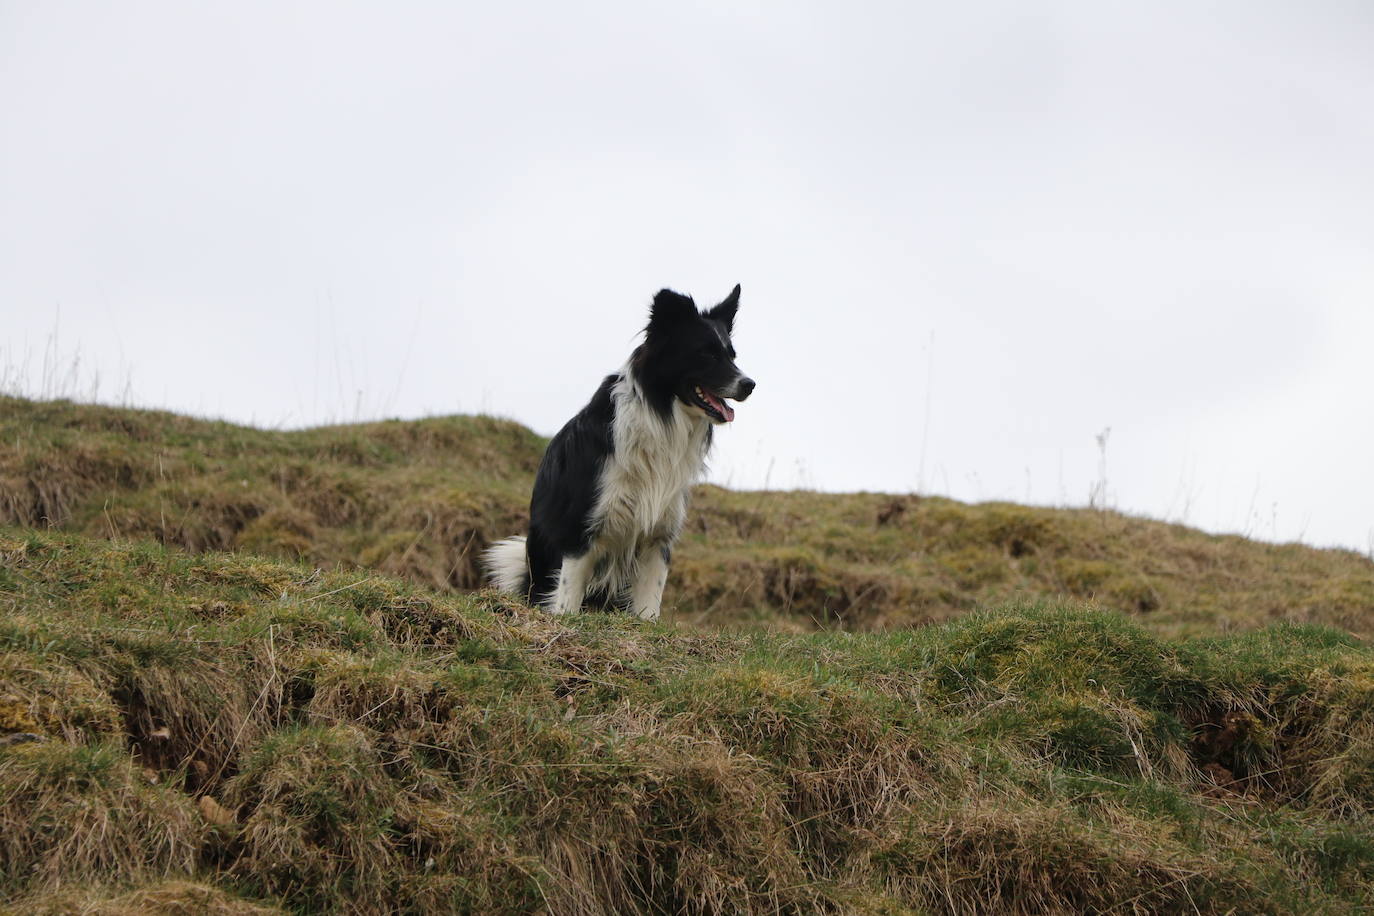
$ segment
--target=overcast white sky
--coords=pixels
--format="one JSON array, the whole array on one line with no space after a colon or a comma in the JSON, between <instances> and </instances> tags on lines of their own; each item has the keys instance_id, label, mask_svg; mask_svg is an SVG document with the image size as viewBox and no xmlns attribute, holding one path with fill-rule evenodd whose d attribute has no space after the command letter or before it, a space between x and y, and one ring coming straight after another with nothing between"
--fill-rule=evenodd
<instances>
[{"instance_id":1,"label":"overcast white sky","mask_svg":"<svg viewBox=\"0 0 1374 916\"><path fill-rule=\"evenodd\" d=\"M712 479L731 485L908 491L1082 505L1100 474L1097 435L1106 428L1106 496L1116 508L1216 529L1374 551L1374 4L1355 2L755 3L77 3L0 1L0 380L33 393L86 390L98 372L102 397L273 426L486 410L552 434L629 353L653 292L666 284L712 304L740 282L739 363L760 385L718 440Z\"/></svg>"}]
</instances>

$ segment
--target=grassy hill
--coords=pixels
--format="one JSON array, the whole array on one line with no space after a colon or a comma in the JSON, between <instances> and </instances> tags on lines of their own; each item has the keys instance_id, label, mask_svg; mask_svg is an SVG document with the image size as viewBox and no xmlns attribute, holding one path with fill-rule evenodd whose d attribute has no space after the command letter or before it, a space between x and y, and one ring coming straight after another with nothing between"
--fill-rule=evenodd
<instances>
[{"instance_id":1,"label":"grassy hill","mask_svg":"<svg viewBox=\"0 0 1374 916\"><path fill-rule=\"evenodd\" d=\"M1015 601L1078 599L1139 616L1141 623L1160 634L1198 634L1284 621L1322 623L1365 637L1374 635L1374 562L1354 552L1265 544L1102 511L1044 509L997 502L971 506L946 499L866 494L736 492L700 487L665 595L665 606L679 622L704 626L745 625L791 630L879 630L947 619L975 608ZM155 412L0 398L0 524L58 527L96 536L152 539L192 551L231 549L384 572L426 585L468 589L480 586L479 554L488 542L523 529L531 481L545 442L518 424L484 417L456 417L272 432Z\"/></svg>"},{"instance_id":2,"label":"grassy hill","mask_svg":"<svg viewBox=\"0 0 1374 916\"><path fill-rule=\"evenodd\" d=\"M969 614L944 625L883 633L692 633L606 614L552 619L495 595L442 593L377 574L334 572L236 554L188 554L155 545L10 529L0 536L0 900L12 913L258 912L855 913L1356 913L1374 892L1374 652L1329 629L1290 625L1213 639L1168 641L1113 613L1057 604Z\"/></svg>"},{"instance_id":3,"label":"grassy hill","mask_svg":"<svg viewBox=\"0 0 1374 916\"><path fill-rule=\"evenodd\" d=\"M489 540L519 529L542 440L514 423L462 417L276 433L143 411L0 399L0 620L0 913L855 913L1360 913L1374 897L1374 647L1374 564L1352 552L1266 545L1108 513L887 496L700 491L666 598L677 619L649 625L617 615L546 616L477 586L476 555Z\"/></svg>"}]
</instances>

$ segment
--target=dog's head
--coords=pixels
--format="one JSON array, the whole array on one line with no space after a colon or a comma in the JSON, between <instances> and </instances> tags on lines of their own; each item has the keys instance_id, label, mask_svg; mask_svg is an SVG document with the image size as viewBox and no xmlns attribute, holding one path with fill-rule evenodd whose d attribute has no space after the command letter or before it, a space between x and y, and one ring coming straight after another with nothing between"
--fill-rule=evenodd
<instances>
[{"instance_id":1,"label":"dog's head","mask_svg":"<svg viewBox=\"0 0 1374 916\"><path fill-rule=\"evenodd\" d=\"M744 401L754 389L755 383L737 367L731 337L741 289L738 284L724 301L706 311L699 311L691 298L667 289L661 290L654 299L643 345L636 354L635 369L652 403L666 414L674 399L690 411L700 412L716 425L734 420L734 409L725 400Z\"/></svg>"}]
</instances>

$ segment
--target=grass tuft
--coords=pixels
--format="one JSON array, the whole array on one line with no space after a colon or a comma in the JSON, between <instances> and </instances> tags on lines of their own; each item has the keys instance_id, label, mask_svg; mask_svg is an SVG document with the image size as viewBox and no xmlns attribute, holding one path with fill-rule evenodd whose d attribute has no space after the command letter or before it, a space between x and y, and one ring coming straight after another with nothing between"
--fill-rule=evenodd
<instances>
[{"instance_id":1,"label":"grass tuft","mask_svg":"<svg viewBox=\"0 0 1374 916\"><path fill-rule=\"evenodd\" d=\"M107 880L110 876L132 879L188 872L195 868L204 833L189 799L174 790L151 782L122 745L107 743L81 746L52 741L35 741L0 747L0 811L4 811L0 840L0 894L55 888L73 881Z\"/></svg>"}]
</instances>

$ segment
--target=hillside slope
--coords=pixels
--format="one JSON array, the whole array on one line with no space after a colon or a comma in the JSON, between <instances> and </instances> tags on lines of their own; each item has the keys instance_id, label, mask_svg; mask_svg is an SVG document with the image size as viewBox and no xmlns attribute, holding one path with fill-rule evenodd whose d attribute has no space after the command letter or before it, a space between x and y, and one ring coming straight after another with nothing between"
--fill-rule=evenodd
<instances>
[{"instance_id":1,"label":"hillside slope","mask_svg":"<svg viewBox=\"0 0 1374 916\"><path fill-rule=\"evenodd\" d=\"M0 909L15 913L516 912L599 913L1357 913L1374 894L1374 651L1330 629L1286 625L1213 639L1168 641L1113 613L1060 604L975 612L943 625L883 633L693 633L612 615L544 616L494 594L435 591L372 572L331 572L239 554L186 554L157 544L0 528Z\"/></svg>"},{"instance_id":2,"label":"hillside slope","mask_svg":"<svg viewBox=\"0 0 1374 916\"><path fill-rule=\"evenodd\" d=\"M1259 543L1106 512L1036 508L1003 503L968 505L941 498L800 492L738 492L700 487L664 600L676 620L716 628L730 623L779 629L887 629L948 618L974 608L1008 601L1082 599L1138 616L1143 625L1163 634L1204 633L1283 620L1326 624L1366 638L1374 634L1374 562L1353 552ZM523 529L530 486L544 441L518 424L482 417L452 417L273 432L149 411L0 398L0 524L47 526L103 537L150 538L193 551L239 549L324 565L375 569L426 585L469 589L481 585L477 557L487 542Z\"/></svg>"}]
</instances>

